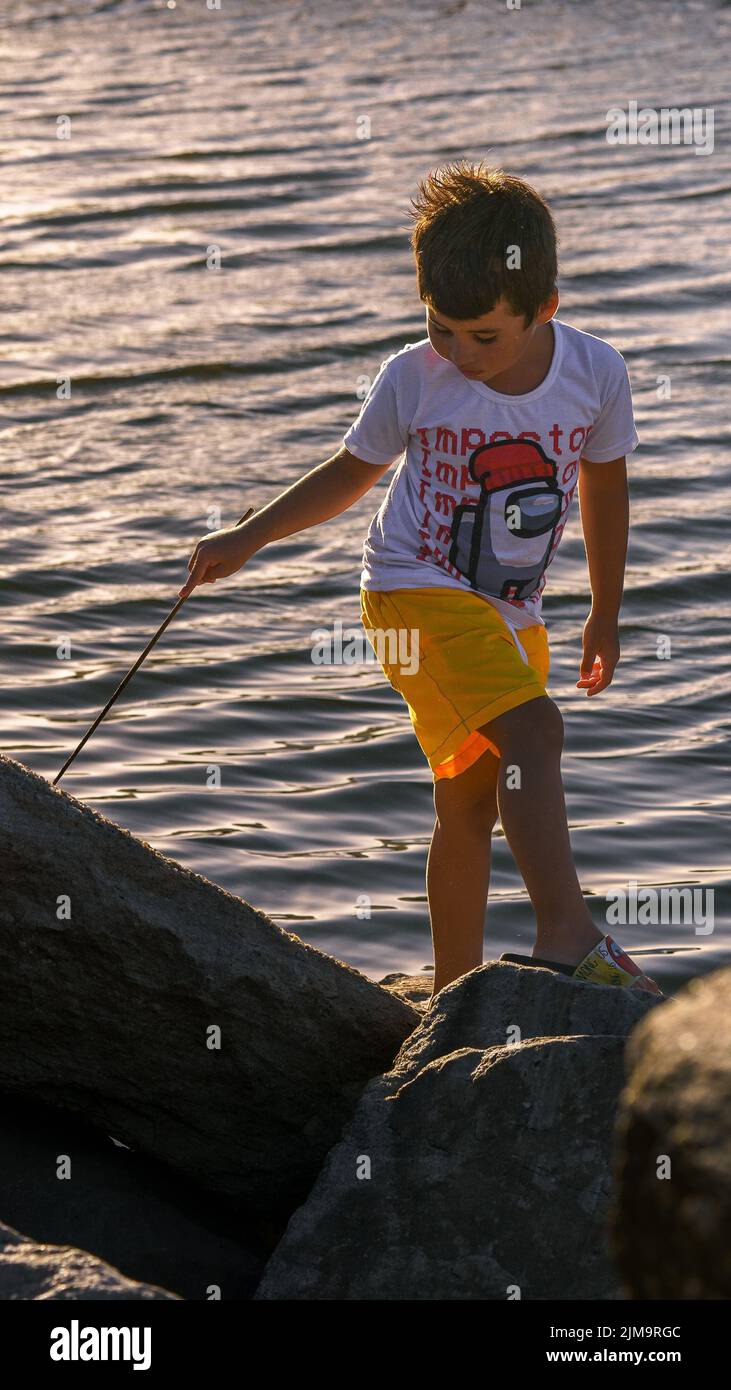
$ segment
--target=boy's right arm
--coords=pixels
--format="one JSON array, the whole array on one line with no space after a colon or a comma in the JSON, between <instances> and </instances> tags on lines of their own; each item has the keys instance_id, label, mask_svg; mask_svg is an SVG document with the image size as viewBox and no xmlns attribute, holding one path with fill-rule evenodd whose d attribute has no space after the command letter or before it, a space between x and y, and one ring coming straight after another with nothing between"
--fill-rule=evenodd
<instances>
[{"instance_id":1,"label":"boy's right arm","mask_svg":"<svg viewBox=\"0 0 731 1390\"><path fill-rule=\"evenodd\" d=\"M344 511L368 491L392 464L376 465L357 458L343 445L337 453L305 475L240 526L209 533L198 542L188 564L189 576L178 595L186 598L199 583L210 583L237 572L256 552L268 544L330 519Z\"/></svg>"}]
</instances>

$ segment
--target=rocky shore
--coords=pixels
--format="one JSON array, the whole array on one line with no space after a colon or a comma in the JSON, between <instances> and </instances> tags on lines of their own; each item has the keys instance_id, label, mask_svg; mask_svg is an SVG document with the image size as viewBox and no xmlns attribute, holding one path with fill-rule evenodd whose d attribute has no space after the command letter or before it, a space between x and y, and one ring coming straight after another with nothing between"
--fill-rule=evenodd
<instances>
[{"instance_id":1,"label":"rocky shore","mask_svg":"<svg viewBox=\"0 0 731 1390\"><path fill-rule=\"evenodd\" d=\"M729 1209L729 969L705 976L669 1001L588 984L548 972L495 961L443 989L427 1016L428 977L387 976L379 985L287 932L249 904L181 866L17 762L0 754L0 1088L7 1117L0 1152L6 1207L0 1218L0 1298L490 1299L726 1298L731 1290L731 1270L720 1237ZM669 1155L670 1177L658 1178L658 1155Z\"/></svg>"}]
</instances>

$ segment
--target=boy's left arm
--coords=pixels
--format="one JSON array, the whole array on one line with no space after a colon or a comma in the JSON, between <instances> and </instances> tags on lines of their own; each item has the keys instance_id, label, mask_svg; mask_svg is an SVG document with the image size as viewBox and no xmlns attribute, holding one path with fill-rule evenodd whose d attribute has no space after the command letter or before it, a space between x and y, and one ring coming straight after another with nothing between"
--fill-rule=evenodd
<instances>
[{"instance_id":1,"label":"boy's left arm","mask_svg":"<svg viewBox=\"0 0 731 1390\"><path fill-rule=\"evenodd\" d=\"M626 465L626 456L608 462L592 463L582 458L579 465L579 504L592 593L592 606L583 631L583 649L578 688L585 688L588 696L598 693L609 685L620 656L618 621L623 589L629 526L629 501Z\"/></svg>"}]
</instances>

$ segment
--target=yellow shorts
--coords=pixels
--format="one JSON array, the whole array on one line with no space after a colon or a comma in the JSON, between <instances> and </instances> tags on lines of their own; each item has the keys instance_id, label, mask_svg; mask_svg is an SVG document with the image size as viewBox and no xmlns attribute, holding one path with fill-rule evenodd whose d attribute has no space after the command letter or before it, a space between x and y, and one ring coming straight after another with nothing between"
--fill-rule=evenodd
<instances>
[{"instance_id":1,"label":"yellow shorts","mask_svg":"<svg viewBox=\"0 0 731 1390\"><path fill-rule=\"evenodd\" d=\"M471 591L439 586L381 591L360 589L361 617L370 643L389 682L406 701L414 731L435 778L455 776L467 769L488 749L500 756L496 747L478 728L506 711L545 694L550 664L548 637L543 623L517 629L517 639L525 652L524 660L511 628L492 604Z\"/></svg>"}]
</instances>

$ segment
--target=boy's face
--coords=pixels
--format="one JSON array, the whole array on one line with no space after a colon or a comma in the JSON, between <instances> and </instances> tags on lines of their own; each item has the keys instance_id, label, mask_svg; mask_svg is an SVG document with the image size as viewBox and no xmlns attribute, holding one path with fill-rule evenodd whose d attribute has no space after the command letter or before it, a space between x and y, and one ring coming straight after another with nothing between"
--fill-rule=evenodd
<instances>
[{"instance_id":1,"label":"boy's face","mask_svg":"<svg viewBox=\"0 0 731 1390\"><path fill-rule=\"evenodd\" d=\"M487 382L510 369L528 352L539 327L553 317L558 306L558 293L554 292L553 296L540 310L532 324L525 328L522 314L515 315L504 298L500 298L491 312L473 320L458 320L450 319L427 306L427 331L430 342L438 354L451 362L466 376Z\"/></svg>"}]
</instances>

